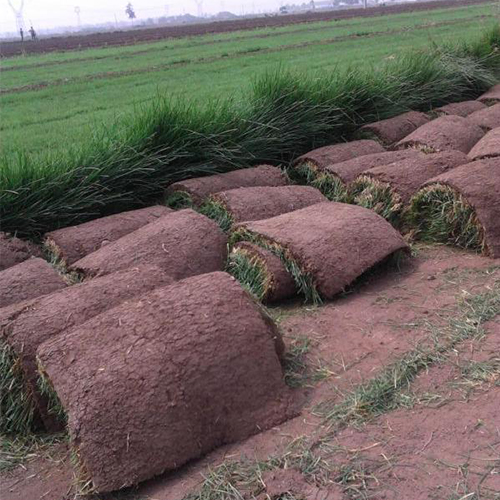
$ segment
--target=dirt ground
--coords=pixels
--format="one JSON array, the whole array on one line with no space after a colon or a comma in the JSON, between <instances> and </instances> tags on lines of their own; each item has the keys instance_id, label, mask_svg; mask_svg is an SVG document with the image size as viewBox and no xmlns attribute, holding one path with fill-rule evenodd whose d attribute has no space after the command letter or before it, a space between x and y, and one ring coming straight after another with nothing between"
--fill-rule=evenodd
<instances>
[{"instance_id":1,"label":"dirt ground","mask_svg":"<svg viewBox=\"0 0 500 500\"><path fill-rule=\"evenodd\" d=\"M500 261L440 246L431 247L419 246L413 259L398 269L378 271L363 277L349 293L320 307L306 307L295 301L270 310L283 331L290 355L286 370L289 383L296 386L295 396L303 408L300 416L240 443L221 448L175 473L160 476L134 489L93 500L180 500L191 494L193 500L231 499L344 500L354 499L455 500L499 500L500 493L500 317L495 315L499 308ZM69 451L64 441L56 445L39 447L23 464L0 475L1 500L74 499ZM372 401L381 405L378 411L363 405L369 390L378 391L380 375L423 349L437 354L407 383L392 392L391 384ZM258 475L258 481L251 484L242 479L247 463L258 463L273 470ZM449 332L474 331L474 335L458 338L444 350L438 347ZM342 426L335 418L356 393L360 399L343 415ZM243 495L220 492L233 484ZM269 457L281 457L278 466ZM491 300L496 301L493 309L488 309ZM203 485L204 496L196 495ZM224 479L217 488L217 477ZM210 475L211 483L203 479Z\"/></svg>"},{"instance_id":2,"label":"dirt ground","mask_svg":"<svg viewBox=\"0 0 500 500\"><path fill-rule=\"evenodd\" d=\"M41 39L35 43L15 41L0 43L0 57L10 57L22 54L41 53L57 51L74 50L106 46L131 45L142 42L150 42L170 38L220 33L269 27L276 27L299 23L338 20L356 17L368 17L389 14L394 14L449 7L453 8L482 3L488 3L492 0L435 0L431 1L387 6L365 9L358 8L354 9L329 11L313 11L301 14L264 17L205 23L123 31L45 38Z\"/></svg>"}]
</instances>

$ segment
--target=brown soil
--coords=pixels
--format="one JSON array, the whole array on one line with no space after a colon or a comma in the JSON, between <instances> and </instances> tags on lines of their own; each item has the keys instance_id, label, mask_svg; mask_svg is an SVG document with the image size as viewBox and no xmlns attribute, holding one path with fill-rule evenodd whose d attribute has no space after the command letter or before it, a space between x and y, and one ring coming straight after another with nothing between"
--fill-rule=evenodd
<instances>
[{"instance_id":1,"label":"brown soil","mask_svg":"<svg viewBox=\"0 0 500 500\"><path fill-rule=\"evenodd\" d=\"M243 253L247 255L249 259L257 261L264 271L269 281L263 301L270 303L275 302L292 297L296 294L296 286L293 279L284 266L280 258L269 251L254 244L247 242L239 242L232 248L232 252Z\"/></svg>"},{"instance_id":2,"label":"brown soil","mask_svg":"<svg viewBox=\"0 0 500 500\"><path fill-rule=\"evenodd\" d=\"M20 263L33 256L38 257L42 257L42 252L36 245L0 231L0 271Z\"/></svg>"},{"instance_id":3,"label":"brown soil","mask_svg":"<svg viewBox=\"0 0 500 500\"><path fill-rule=\"evenodd\" d=\"M93 220L79 225L57 230L46 234L46 243L53 252L68 265L99 249L105 245L116 240L172 211L164 206L153 206L147 208L125 212Z\"/></svg>"},{"instance_id":4,"label":"brown soil","mask_svg":"<svg viewBox=\"0 0 500 500\"><path fill-rule=\"evenodd\" d=\"M188 194L195 205L199 205L210 195L223 191L244 187L271 186L285 186L288 182L281 169L268 165L261 165L256 167L242 169L222 174L190 179L174 183L167 189L167 196L171 195L176 192L183 192Z\"/></svg>"},{"instance_id":5,"label":"brown soil","mask_svg":"<svg viewBox=\"0 0 500 500\"><path fill-rule=\"evenodd\" d=\"M476 160L485 158L494 157L500 156L500 128L496 128L487 133L472 149L467 156L472 160Z\"/></svg>"},{"instance_id":6,"label":"brown soil","mask_svg":"<svg viewBox=\"0 0 500 500\"><path fill-rule=\"evenodd\" d=\"M362 156L377 153L381 153L385 151L382 145L375 141L371 140L359 140L346 143L336 144L319 148L309 152L299 157L294 161L293 166L297 167L305 163L310 164L319 169L323 169L329 165L342 162Z\"/></svg>"},{"instance_id":7,"label":"brown soil","mask_svg":"<svg viewBox=\"0 0 500 500\"><path fill-rule=\"evenodd\" d=\"M14 350L19 357L29 389L33 395L37 411L45 427L49 429L60 429L60 423L47 413L47 400L39 394L37 383L38 377L35 357L38 346L42 343L81 324L100 313L116 306L126 300L143 294L157 287L170 284L173 280L157 267L141 267L111 274L107 276L87 281L41 297L5 308L0 310L0 335Z\"/></svg>"},{"instance_id":8,"label":"brown soil","mask_svg":"<svg viewBox=\"0 0 500 500\"><path fill-rule=\"evenodd\" d=\"M181 279L198 274L224 269L227 250L226 247L227 239L216 223L208 218L190 209L186 209L166 215L86 256L73 264L72 268L89 276L108 273L138 265L154 265L159 267L175 279Z\"/></svg>"},{"instance_id":9,"label":"brown soil","mask_svg":"<svg viewBox=\"0 0 500 500\"><path fill-rule=\"evenodd\" d=\"M127 45L179 37L203 35L213 33L223 33L241 30L250 30L258 28L282 26L300 23L347 19L355 17L368 17L451 7L450 8L480 3L487 3L491 0L444 0L439 2L433 1L377 7L366 9L355 9L328 11L313 11L302 14L274 16L244 19L231 21L211 22L197 24L124 31L118 31L85 35L76 35L65 37L57 37L42 39L35 43L25 42L3 42L0 46L0 57L6 57L24 54L71 50L80 50L93 47Z\"/></svg>"},{"instance_id":10,"label":"brown soil","mask_svg":"<svg viewBox=\"0 0 500 500\"><path fill-rule=\"evenodd\" d=\"M475 100L466 101L455 103L451 103L433 110L433 114L440 116L441 115L454 115L464 117L468 116L475 112L486 108L486 105L479 101Z\"/></svg>"},{"instance_id":11,"label":"brown soil","mask_svg":"<svg viewBox=\"0 0 500 500\"><path fill-rule=\"evenodd\" d=\"M357 206L333 202L318 204L293 212L262 221L246 222L237 226L245 229L266 241L277 244L288 252L301 268L311 274L318 292L323 298L331 298L342 291L363 273L398 250L407 249L407 245L399 233L381 217L370 210Z\"/></svg>"},{"instance_id":12,"label":"brown soil","mask_svg":"<svg viewBox=\"0 0 500 500\"><path fill-rule=\"evenodd\" d=\"M259 431L279 424L294 414L291 397L284 383L276 342L282 342L277 330L237 282L225 273L210 273L150 292L139 300L129 302L97 317L71 333L49 342L39 348L38 355L69 416L69 429L73 443L77 448L84 469L98 491L110 491L134 484L181 465L222 445L243 439Z\"/></svg>"},{"instance_id":13,"label":"brown soil","mask_svg":"<svg viewBox=\"0 0 500 500\"><path fill-rule=\"evenodd\" d=\"M218 193L212 196L211 199L223 205L235 223L247 221L261 220L297 210L318 203L328 201L317 189L307 186L281 186L279 187L255 187L235 189Z\"/></svg>"},{"instance_id":14,"label":"brown soil","mask_svg":"<svg viewBox=\"0 0 500 500\"><path fill-rule=\"evenodd\" d=\"M430 118L425 113L411 111L392 118L365 125L357 132L360 137L377 138L385 147L390 146L404 138L421 126L429 122Z\"/></svg>"},{"instance_id":15,"label":"brown soil","mask_svg":"<svg viewBox=\"0 0 500 500\"><path fill-rule=\"evenodd\" d=\"M484 235L487 253L491 256L496 258L500 257L500 158L493 158L473 162L463 165L430 180L426 185L440 184L449 186L461 194L473 208L484 230Z\"/></svg>"},{"instance_id":16,"label":"brown soil","mask_svg":"<svg viewBox=\"0 0 500 500\"><path fill-rule=\"evenodd\" d=\"M405 160L409 158L416 158L423 157L423 153L410 148L409 150L394 151L372 154L363 156L325 167L325 171L341 179L346 184L351 182L361 173L372 168Z\"/></svg>"},{"instance_id":17,"label":"brown soil","mask_svg":"<svg viewBox=\"0 0 500 500\"><path fill-rule=\"evenodd\" d=\"M415 258L399 272L384 273L366 281L352 293L318 308L304 308L294 303L270 311L279 318L288 346L298 337L305 336L312 342L306 362L313 377L321 367L327 378L320 382L310 379L306 387L295 390L308 398L301 416L235 444L224 446L185 466L176 473L169 473L141 485L128 493L105 496L106 500L181 500L198 490L203 480L223 462L230 464L240 460L266 460L272 456L283 454L291 442L328 429L314 413L314 406L325 401L340 401L359 383L370 379L384 366L397 359L428 335L427 324L441 321L457 302L457 298L482 291L498 276L500 261L442 246L432 247L418 246ZM366 483L370 490L368 498L417 500L432 498L430 482L441 477L441 485L452 488L466 478L459 467L477 446L468 436L474 436L482 447L491 430L489 409L498 401L498 396L489 391L488 384L467 403L461 398L454 403L448 396L448 381L456 371L453 366L439 365L422 373L415 384L415 390L428 393L445 392L444 397L431 406L419 406L383 415L369 428L391 439L382 443L370 434L355 433L352 443L347 437L350 427L341 434L345 454L335 461L345 460L347 466L359 464L367 466L383 461L387 468L365 469L369 473L373 472L378 482L354 471L349 482L339 485L340 471L332 471L327 487L316 485L313 477L305 477L307 484L327 491L333 481L333 495L337 495L339 487L344 490L342 500L356 498L356 489ZM4 493L1 500L73 499L71 466L68 453L58 447L47 457L37 452L29 457L29 461L13 470L0 474L0 490ZM280 484L293 485L303 480L294 474L277 470L275 476L265 475L265 484L274 493ZM500 344L496 333L497 343L480 350L478 345L465 346L461 351L479 361L499 354ZM441 458L456 468L423 469L421 459L429 457L425 466L439 466ZM442 429L447 422L456 429L455 435L442 440ZM494 471L486 476L484 485L490 487L499 477ZM454 491L443 489L434 498L453 498ZM483 466L485 475L495 460L474 462ZM462 418L462 410L473 416L469 426ZM489 455L473 454L480 458L496 458ZM474 473L470 477L475 480L482 478ZM398 449L405 453L397 460ZM497 435L492 437L492 443L499 441ZM263 486L257 494L266 491ZM363 498L364 489L357 498ZM436 427L428 428L431 421Z\"/></svg>"},{"instance_id":18,"label":"brown soil","mask_svg":"<svg viewBox=\"0 0 500 500\"><path fill-rule=\"evenodd\" d=\"M30 299L56 291L65 287L66 283L53 267L44 260L40 258L30 258L21 263L6 269L0 272L0 308L19 302Z\"/></svg>"},{"instance_id":19,"label":"brown soil","mask_svg":"<svg viewBox=\"0 0 500 500\"><path fill-rule=\"evenodd\" d=\"M477 125L480 126L483 130L488 131L495 128L500 127L500 103L481 110L476 111L468 116L468 120Z\"/></svg>"},{"instance_id":20,"label":"brown soil","mask_svg":"<svg viewBox=\"0 0 500 500\"><path fill-rule=\"evenodd\" d=\"M491 88L486 92L478 98L479 101L487 105L489 105L496 104L500 102L500 84L497 84Z\"/></svg>"},{"instance_id":21,"label":"brown soil","mask_svg":"<svg viewBox=\"0 0 500 500\"><path fill-rule=\"evenodd\" d=\"M457 150L467 154L472 148L482 137L484 133L480 127L470 122L467 118L451 115L444 115L426 124L419 128L404 139L397 143L397 147L400 149L411 147L422 148L431 152L437 152Z\"/></svg>"},{"instance_id":22,"label":"brown soil","mask_svg":"<svg viewBox=\"0 0 500 500\"><path fill-rule=\"evenodd\" d=\"M469 162L467 155L458 151L449 151L441 153L432 153L422 157L410 158L388 165L373 168L360 175L366 176L388 184L394 192L398 194L403 203L409 202L411 198L426 181L458 166Z\"/></svg>"}]
</instances>

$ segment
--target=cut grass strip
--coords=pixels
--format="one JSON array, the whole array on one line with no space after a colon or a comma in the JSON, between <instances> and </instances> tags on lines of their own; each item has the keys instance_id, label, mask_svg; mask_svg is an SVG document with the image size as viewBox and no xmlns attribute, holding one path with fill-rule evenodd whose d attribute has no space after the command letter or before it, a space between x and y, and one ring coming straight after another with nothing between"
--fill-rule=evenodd
<instances>
[{"instance_id":1,"label":"cut grass strip","mask_svg":"<svg viewBox=\"0 0 500 500\"><path fill-rule=\"evenodd\" d=\"M0 340L0 433L15 434L25 435L33 430L34 410L34 405L31 394L27 389L22 366L20 359L15 355L14 351L4 340Z\"/></svg>"},{"instance_id":2,"label":"cut grass strip","mask_svg":"<svg viewBox=\"0 0 500 500\"><path fill-rule=\"evenodd\" d=\"M317 189L330 201L345 202L349 202L350 198L346 184L337 176L322 170L312 163L308 162L304 162L291 169L289 173L296 182L309 185Z\"/></svg>"},{"instance_id":3,"label":"cut grass strip","mask_svg":"<svg viewBox=\"0 0 500 500\"><path fill-rule=\"evenodd\" d=\"M408 403L408 398L402 397L402 392L409 389L410 384L420 372L429 366L442 360L456 346L465 340L482 338L485 334L483 324L500 314L500 281L496 280L491 289L486 292L465 298L459 305L459 310L450 318L444 327L427 325L433 334L433 346L414 349L386 368L378 375L366 383L362 384L339 403L327 401L321 403L314 409L315 413L323 418L327 424L341 427L350 424L361 424L384 413L398 408Z\"/></svg>"},{"instance_id":4,"label":"cut grass strip","mask_svg":"<svg viewBox=\"0 0 500 500\"><path fill-rule=\"evenodd\" d=\"M388 183L382 182L368 175L361 175L355 180L351 186L351 195L354 203L374 211L396 226L399 224L400 217L403 206L402 199L391 187Z\"/></svg>"},{"instance_id":5,"label":"cut grass strip","mask_svg":"<svg viewBox=\"0 0 500 500\"><path fill-rule=\"evenodd\" d=\"M222 202L210 198L197 210L202 214L210 218L216 222L224 232L229 232L234 222L233 218L227 208Z\"/></svg>"},{"instance_id":6,"label":"cut grass strip","mask_svg":"<svg viewBox=\"0 0 500 500\"><path fill-rule=\"evenodd\" d=\"M269 241L264 238L245 229L239 229L231 235L230 242L231 246L240 241L248 241L268 250L275 255L279 257L288 272L293 278L297 288L298 292L304 295L306 302L310 302L314 304L321 304L322 300L318 292L314 283L314 279L312 274L302 269L300 265L287 249L275 242ZM255 266L255 263L248 262L248 266Z\"/></svg>"},{"instance_id":7,"label":"cut grass strip","mask_svg":"<svg viewBox=\"0 0 500 500\"><path fill-rule=\"evenodd\" d=\"M461 194L449 186L438 184L433 184L422 189L413 197L407 218L409 224L416 230L416 236L425 241L442 243L454 245L467 249L471 249L482 252L485 248L484 230L473 208Z\"/></svg>"},{"instance_id":8,"label":"cut grass strip","mask_svg":"<svg viewBox=\"0 0 500 500\"><path fill-rule=\"evenodd\" d=\"M182 191L176 191L167 196L165 203L168 207L178 210L188 208L193 208L193 202L191 197L189 193Z\"/></svg>"},{"instance_id":9,"label":"cut grass strip","mask_svg":"<svg viewBox=\"0 0 500 500\"><path fill-rule=\"evenodd\" d=\"M270 277L266 270L266 267L259 257L251 254L243 249L239 248L233 250L228 257L227 271L234 276L249 293L256 298L259 302L263 302L269 294L272 285Z\"/></svg>"}]
</instances>

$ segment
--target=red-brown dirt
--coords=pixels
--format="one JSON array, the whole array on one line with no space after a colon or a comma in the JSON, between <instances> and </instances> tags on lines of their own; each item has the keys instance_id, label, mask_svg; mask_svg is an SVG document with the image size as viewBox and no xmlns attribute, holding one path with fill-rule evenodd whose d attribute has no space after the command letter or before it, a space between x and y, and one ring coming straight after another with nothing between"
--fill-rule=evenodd
<instances>
[{"instance_id":1,"label":"red-brown dirt","mask_svg":"<svg viewBox=\"0 0 500 500\"><path fill-rule=\"evenodd\" d=\"M293 162L293 166L297 168L304 164L309 164L321 170L330 165L342 162L366 155L385 152L384 147L376 141L364 139L345 143L336 144L315 149L299 157Z\"/></svg>"},{"instance_id":2,"label":"red-brown dirt","mask_svg":"<svg viewBox=\"0 0 500 500\"><path fill-rule=\"evenodd\" d=\"M468 156L472 161L487 158L495 157L500 156L500 128L496 128L487 133L472 149L469 153Z\"/></svg>"},{"instance_id":3,"label":"red-brown dirt","mask_svg":"<svg viewBox=\"0 0 500 500\"><path fill-rule=\"evenodd\" d=\"M171 184L167 189L166 193L167 197L179 192L186 193L194 205L199 205L210 195L223 191L240 188L247 187L268 186L272 187L288 185L288 180L280 168L268 165L261 165L256 167L242 169L222 174L193 178Z\"/></svg>"},{"instance_id":4,"label":"red-brown dirt","mask_svg":"<svg viewBox=\"0 0 500 500\"><path fill-rule=\"evenodd\" d=\"M495 128L500 127L500 103L482 109L477 111L469 115L467 118L469 121L481 127L483 130L488 131Z\"/></svg>"},{"instance_id":5,"label":"red-brown dirt","mask_svg":"<svg viewBox=\"0 0 500 500\"><path fill-rule=\"evenodd\" d=\"M496 104L500 102L500 84L497 84L491 88L486 92L478 98L479 101L487 105L489 105Z\"/></svg>"},{"instance_id":6,"label":"red-brown dirt","mask_svg":"<svg viewBox=\"0 0 500 500\"><path fill-rule=\"evenodd\" d=\"M38 257L42 257L42 252L36 245L0 231L0 271L1 271L17 264L33 256Z\"/></svg>"},{"instance_id":7,"label":"red-brown dirt","mask_svg":"<svg viewBox=\"0 0 500 500\"><path fill-rule=\"evenodd\" d=\"M56 270L46 261L40 258L31 258L0 272L0 308L19 302L30 299L56 291L66 287L66 283Z\"/></svg>"},{"instance_id":8,"label":"red-brown dirt","mask_svg":"<svg viewBox=\"0 0 500 500\"><path fill-rule=\"evenodd\" d=\"M395 163L374 168L366 171L359 177L368 177L389 185L392 191L397 194L404 204L408 203L417 190L428 180L463 164L470 163L467 155L458 151L449 151L441 153L433 153L413 158L409 158Z\"/></svg>"},{"instance_id":9,"label":"red-brown dirt","mask_svg":"<svg viewBox=\"0 0 500 500\"><path fill-rule=\"evenodd\" d=\"M322 382L311 378L305 387L295 390L306 402L300 416L239 443L221 447L200 460L190 463L176 473L163 475L126 494L105 496L106 500L180 500L197 491L207 475L223 462L230 464L242 459L266 460L271 456L282 455L292 441L328 430L314 413L314 406L325 401L338 402L358 384L371 378L387 364L396 360L430 334L427 325L441 322L444 315L451 314L459 298L487 290L500 276L500 261L441 246L431 247L420 246L414 259L404 268L380 275L358 285L354 292L317 308L305 308L294 302L270 310L278 318L288 347L298 338L307 337L312 341L307 360L311 376L322 373ZM460 466L469 463L474 466L470 476L472 488L484 477L480 492L489 500L487 487L499 491L497 470L498 454L489 446L499 442L495 427L498 411L498 389L487 383L471 394L468 403L464 401L462 392L451 391L448 382L464 382L454 379L457 370L455 362L431 367L417 378L413 388L423 402L414 407L384 414L372 424L357 431L349 427L334 438L345 448L339 449L334 463L353 467L350 481L340 485L340 470L331 471L331 486L316 485L311 477L304 478L307 484L331 495L325 498L336 499L348 500L367 482L368 497L411 500L460 498L469 493L453 495L458 482L466 479ZM71 465L66 445L58 445L46 453L39 449L26 464L0 475L1 500L73 499ZM464 360L484 361L497 356L500 344L491 322L485 339L464 345L458 351ZM283 485L308 488L296 474L279 472L274 475L264 474L265 486L270 483L271 493ZM262 484L255 494L267 493ZM439 490L432 490L437 484L443 487ZM371 472L377 481L368 477Z\"/></svg>"},{"instance_id":10,"label":"red-brown dirt","mask_svg":"<svg viewBox=\"0 0 500 500\"><path fill-rule=\"evenodd\" d=\"M272 217L304 208L311 205L327 201L320 191L310 186L295 186L265 187L252 187L235 189L221 192L211 196L212 200L222 205L235 223L246 221L266 219Z\"/></svg>"},{"instance_id":11,"label":"red-brown dirt","mask_svg":"<svg viewBox=\"0 0 500 500\"><path fill-rule=\"evenodd\" d=\"M466 101L455 103L451 103L435 109L433 110L432 114L437 116L446 115L454 115L463 117L467 117L473 113L486 108L486 105L481 102L477 100L472 100L470 101Z\"/></svg>"},{"instance_id":12,"label":"red-brown dirt","mask_svg":"<svg viewBox=\"0 0 500 500\"><path fill-rule=\"evenodd\" d=\"M400 149L411 147L421 148L433 152L437 152L457 150L467 154L472 148L482 137L484 133L480 127L471 122L467 118L451 115L444 115L422 126L402 140L397 143L396 147Z\"/></svg>"},{"instance_id":13,"label":"red-brown dirt","mask_svg":"<svg viewBox=\"0 0 500 500\"><path fill-rule=\"evenodd\" d=\"M381 142L386 147L390 146L404 138L421 126L429 122L430 120L429 116L423 113L414 111L411 111L392 118L368 124L361 127L357 134L360 138L364 137L369 138L375 138Z\"/></svg>"},{"instance_id":14,"label":"red-brown dirt","mask_svg":"<svg viewBox=\"0 0 500 500\"><path fill-rule=\"evenodd\" d=\"M57 230L46 234L46 243L55 254L68 265L72 264L87 255L110 243L171 212L170 208L163 206L153 206L145 208L121 213L97 219L78 225Z\"/></svg>"},{"instance_id":15,"label":"red-brown dirt","mask_svg":"<svg viewBox=\"0 0 500 500\"><path fill-rule=\"evenodd\" d=\"M279 424L297 413L283 378L279 355L282 350L282 339L275 326L235 280L227 274L219 272L194 277L156 290L96 317L68 334L49 341L38 348L38 358L59 396L68 416L69 433L87 477L99 492L111 491L141 482L167 470L175 469L221 445L241 440L257 432Z\"/></svg>"},{"instance_id":16,"label":"red-brown dirt","mask_svg":"<svg viewBox=\"0 0 500 500\"><path fill-rule=\"evenodd\" d=\"M0 44L0 57L7 57L24 54L71 50L80 50L93 47L128 45L165 39L216 33L223 33L241 30L250 30L258 28L284 26L291 24L347 19L355 17L368 17L434 9L450 8L488 2L491 0L442 0L387 6L365 9L358 8L354 9L329 11L313 11L302 14L273 16L229 21L212 22L188 25L111 32L48 38L39 40L35 43L25 42L4 42Z\"/></svg>"},{"instance_id":17,"label":"red-brown dirt","mask_svg":"<svg viewBox=\"0 0 500 500\"><path fill-rule=\"evenodd\" d=\"M167 274L175 279L181 279L198 274L224 269L227 251L226 246L227 238L215 222L189 208L166 215L86 256L73 264L72 268L88 276L101 275L139 265L154 265L164 270Z\"/></svg>"}]
</instances>

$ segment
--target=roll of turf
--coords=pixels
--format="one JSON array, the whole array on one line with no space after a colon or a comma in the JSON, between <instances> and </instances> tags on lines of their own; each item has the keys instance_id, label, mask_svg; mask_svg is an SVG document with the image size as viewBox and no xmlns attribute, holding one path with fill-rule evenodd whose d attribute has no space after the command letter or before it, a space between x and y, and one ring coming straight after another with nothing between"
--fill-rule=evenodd
<instances>
[{"instance_id":1,"label":"roll of turf","mask_svg":"<svg viewBox=\"0 0 500 500\"><path fill-rule=\"evenodd\" d=\"M43 344L38 351L39 366L48 387L57 395L60 405L68 418L68 427L80 482L86 491L106 492L133 485L169 470L174 470L220 446L244 439L253 434L276 425L296 414L289 390L284 383L280 357L283 351L282 340L275 326L243 288L227 273L217 272L194 277L154 291L95 317L70 333Z\"/></svg>"},{"instance_id":2,"label":"roll of turf","mask_svg":"<svg viewBox=\"0 0 500 500\"><path fill-rule=\"evenodd\" d=\"M198 206L205 201L208 196L219 192L242 187L271 186L282 186L288 184L286 176L280 168L268 165L262 165L255 167L242 169L222 174L200 177L177 182L170 185L166 192L166 204L177 209Z\"/></svg>"},{"instance_id":3,"label":"roll of turf","mask_svg":"<svg viewBox=\"0 0 500 500\"><path fill-rule=\"evenodd\" d=\"M424 240L449 244L480 251L494 258L500 257L500 157L491 159L481 160L460 166L446 173L429 180L423 188L413 197L409 217L417 236Z\"/></svg>"}]
</instances>

